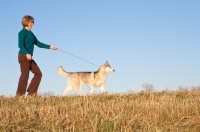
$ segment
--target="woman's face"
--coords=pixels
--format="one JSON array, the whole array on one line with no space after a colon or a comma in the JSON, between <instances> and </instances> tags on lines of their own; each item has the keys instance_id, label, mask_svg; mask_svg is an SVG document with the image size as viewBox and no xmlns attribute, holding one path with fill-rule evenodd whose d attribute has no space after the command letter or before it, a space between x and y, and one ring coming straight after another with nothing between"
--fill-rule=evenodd
<instances>
[{"instance_id":1,"label":"woman's face","mask_svg":"<svg viewBox=\"0 0 200 132\"><path fill-rule=\"evenodd\" d=\"M28 30L32 29L33 23L31 23L33 22L29 23L27 27L26 27Z\"/></svg>"},{"instance_id":2,"label":"woman's face","mask_svg":"<svg viewBox=\"0 0 200 132\"><path fill-rule=\"evenodd\" d=\"M33 24L34 23L29 23L28 25L30 29L32 28Z\"/></svg>"}]
</instances>

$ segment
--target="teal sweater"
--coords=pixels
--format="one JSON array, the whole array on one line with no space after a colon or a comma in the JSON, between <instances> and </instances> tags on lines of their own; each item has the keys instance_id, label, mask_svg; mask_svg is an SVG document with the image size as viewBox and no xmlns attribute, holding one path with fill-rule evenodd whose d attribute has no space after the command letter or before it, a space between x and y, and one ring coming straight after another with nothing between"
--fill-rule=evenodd
<instances>
[{"instance_id":1,"label":"teal sweater","mask_svg":"<svg viewBox=\"0 0 200 132\"><path fill-rule=\"evenodd\" d=\"M28 29L23 28L18 34L18 46L20 50L19 49L19 54L24 54L22 55L31 54L33 57L34 45L34 44L40 48L44 48L49 49L50 47L50 45L45 44L38 41L34 34L30 31L26 30Z\"/></svg>"}]
</instances>

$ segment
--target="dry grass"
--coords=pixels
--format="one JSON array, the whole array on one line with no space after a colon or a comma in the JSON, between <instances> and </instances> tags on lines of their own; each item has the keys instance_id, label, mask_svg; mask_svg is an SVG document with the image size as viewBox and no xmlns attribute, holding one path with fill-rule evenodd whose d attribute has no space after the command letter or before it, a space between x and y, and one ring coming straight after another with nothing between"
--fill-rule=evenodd
<instances>
[{"instance_id":1,"label":"dry grass","mask_svg":"<svg viewBox=\"0 0 200 132\"><path fill-rule=\"evenodd\" d=\"M148 93L144 91L138 92L139 93L130 92L122 94L115 94L87 96L74 96L58 97L54 96L46 97L38 96L40 97L8 97L10 98L0 97L0 131L11 131L15 132L20 131L33 131L50 132L48 131L57 132L66 132L70 131L79 132L134 132L132 131L141 132L177 132L200 132L200 87L196 87L191 90L189 90L182 88L176 91L172 91L152 92Z\"/></svg>"}]
</instances>

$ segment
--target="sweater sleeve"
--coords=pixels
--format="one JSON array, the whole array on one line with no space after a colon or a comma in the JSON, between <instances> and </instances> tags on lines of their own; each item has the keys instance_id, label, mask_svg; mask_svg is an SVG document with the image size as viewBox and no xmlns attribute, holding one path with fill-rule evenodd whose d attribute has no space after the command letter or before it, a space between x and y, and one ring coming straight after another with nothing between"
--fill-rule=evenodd
<instances>
[{"instance_id":1,"label":"sweater sleeve","mask_svg":"<svg viewBox=\"0 0 200 132\"><path fill-rule=\"evenodd\" d=\"M19 32L18 35L18 47L19 47L21 52L26 55L26 54L30 54L29 53L25 47L25 34L23 32Z\"/></svg>"},{"instance_id":2,"label":"sweater sleeve","mask_svg":"<svg viewBox=\"0 0 200 132\"><path fill-rule=\"evenodd\" d=\"M49 49L50 47L50 45L46 44L43 43L38 40L34 34L33 35L35 38L35 45L39 47L40 48L44 48Z\"/></svg>"}]
</instances>

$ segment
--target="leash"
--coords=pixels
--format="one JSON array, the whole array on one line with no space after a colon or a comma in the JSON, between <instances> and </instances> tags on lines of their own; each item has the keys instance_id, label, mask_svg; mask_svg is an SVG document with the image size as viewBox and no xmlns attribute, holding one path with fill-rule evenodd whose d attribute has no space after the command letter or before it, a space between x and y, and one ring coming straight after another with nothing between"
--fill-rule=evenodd
<instances>
[{"instance_id":1,"label":"leash","mask_svg":"<svg viewBox=\"0 0 200 132\"><path fill-rule=\"evenodd\" d=\"M59 50L67 54L79 59L86 62L98 67L101 67L97 65L88 61L74 55L65 51L58 48L56 49Z\"/></svg>"}]
</instances>

